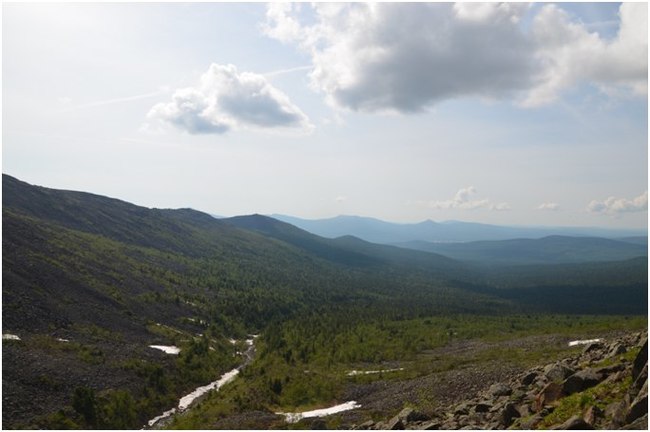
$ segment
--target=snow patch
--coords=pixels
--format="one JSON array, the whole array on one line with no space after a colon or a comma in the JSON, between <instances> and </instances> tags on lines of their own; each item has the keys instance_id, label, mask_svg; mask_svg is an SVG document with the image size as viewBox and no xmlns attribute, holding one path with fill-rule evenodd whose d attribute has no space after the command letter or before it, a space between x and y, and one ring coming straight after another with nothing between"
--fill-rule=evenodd
<instances>
[{"instance_id":1,"label":"snow patch","mask_svg":"<svg viewBox=\"0 0 650 432\"><path fill-rule=\"evenodd\" d=\"M157 349L162 351L168 354L177 355L180 353L180 348L173 346L153 345L149 345L150 348Z\"/></svg>"},{"instance_id":2,"label":"snow patch","mask_svg":"<svg viewBox=\"0 0 650 432\"><path fill-rule=\"evenodd\" d=\"M599 338L596 339L582 340L569 341L568 346L570 346L584 345L599 342L600 342L603 340Z\"/></svg>"},{"instance_id":3,"label":"snow patch","mask_svg":"<svg viewBox=\"0 0 650 432\"><path fill-rule=\"evenodd\" d=\"M228 372L227 372L221 376L218 380L211 383L205 386L199 387L189 394L180 399L178 406L179 411L184 411L192 402L206 393L214 389L220 389L224 385L232 381L239 373L239 369L234 369Z\"/></svg>"},{"instance_id":4,"label":"snow patch","mask_svg":"<svg viewBox=\"0 0 650 432\"><path fill-rule=\"evenodd\" d=\"M60 338L55 339L60 342L71 342L68 339Z\"/></svg>"},{"instance_id":5,"label":"snow patch","mask_svg":"<svg viewBox=\"0 0 650 432\"><path fill-rule=\"evenodd\" d=\"M367 371L363 371L353 370L347 373L347 376L354 376L358 375L375 374L382 373L399 371L403 371L405 369L403 368L393 368L395 369L374 370Z\"/></svg>"},{"instance_id":6,"label":"snow patch","mask_svg":"<svg viewBox=\"0 0 650 432\"><path fill-rule=\"evenodd\" d=\"M3 334L2 337L3 340L15 340L19 341L22 339L18 336L13 334Z\"/></svg>"},{"instance_id":7,"label":"snow patch","mask_svg":"<svg viewBox=\"0 0 650 432\"><path fill-rule=\"evenodd\" d=\"M148 426L151 427L160 420L161 420L168 417L172 415L176 412L176 408L171 408L170 410L166 411L162 414L148 421Z\"/></svg>"},{"instance_id":8,"label":"snow patch","mask_svg":"<svg viewBox=\"0 0 650 432\"><path fill-rule=\"evenodd\" d=\"M276 414L285 416L285 421L288 423L295 423L299 421L304 418L318 417L322 417L350 410L361 407L362 406L355 401L349 401L342 404L337 405L329 408L320 409L298 413L289 413L277 412Z\"/></svg>"}]
</instances>

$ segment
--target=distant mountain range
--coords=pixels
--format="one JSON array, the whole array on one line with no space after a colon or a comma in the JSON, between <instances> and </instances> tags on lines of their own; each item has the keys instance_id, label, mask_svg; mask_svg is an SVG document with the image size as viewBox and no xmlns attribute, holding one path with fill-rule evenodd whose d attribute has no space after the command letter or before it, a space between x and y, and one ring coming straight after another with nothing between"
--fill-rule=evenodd
<instances>
[{"instance_id":1,"label":"distant mountain range","mask_svg":"<svg viewBox=\"0 0 650 432\"><path fill-rule=\"evenodd\" d=\"M435 222L430 220L411 224L402 224L387 222L374 218L355 216L338 216L333 218L312 220L283 215L275 214L270 217L289 223L317 235L325 237L334 238L347 235L351 235L370 242L388 244L402 244L413 241L434 242L468 242L475 241L521 239L523 238L534 239L557 235L568 236L613 238L632 237L647 237L647 230L631 230L584 227L568 227L504 226L456 221Z\"/></svg>"},{"instance_id":2,"label":"distant mountain range","mask_svg":"<svg viewBox=\"0 0 650 432\"><path fill-rule=\"evenodd\" d=\"M624 260L647 255L647 244L639 244L634 241L642 241L642 238L628 238L624 240L617 240L592 237L549 236L539 239L518 239L491 241L481 241L461 243L437 243L418 241L413 241L400 244L402 247L436 253L455 259L466 261L479 262L492 265L497 264L511 265L516 264L549 264L590 262Z\"/></svg>"}]
</instances>

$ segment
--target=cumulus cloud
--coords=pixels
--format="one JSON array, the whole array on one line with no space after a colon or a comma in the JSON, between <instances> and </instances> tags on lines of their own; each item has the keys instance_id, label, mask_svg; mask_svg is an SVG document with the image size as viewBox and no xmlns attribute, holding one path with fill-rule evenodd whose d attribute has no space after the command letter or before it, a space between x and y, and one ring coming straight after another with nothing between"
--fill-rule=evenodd
<instances>
[{"instance_id":1,"label":"cumulus cloud","mask_svg":"<svg viewBox=\"0 0 650 432\"><path fill-rule=\"evenodd\" d=\"M552 202L546 202L541 204L536 208L539 210L555 211L559 210L560 207L558 203Z\"/></svg>"},{"instance_id":2,"label":"cumulus cloud","mask_svg":"<svg viewBox=\"0 0 650 432\"><path fill-rule=\"evenodd\" d=\"M620 11L620 30L614 40L605 40L581 23L571 21L565 12L553 5L544 6L537 13L529 30L520 24L521 19L529 10L529 5L518 3L428 3L314 4L315 22L305 25L296 6L274 3L269 6L263 30L267 35L286 43L294 43L310 54L314 68L310 75L313 88L324 93L330 105L358 111L388 111L409 112L420 111L437 102L447 99L469 96L489 98L511 98L526 106L535 106L552 102L564 90L577 83L589 81L604 89L623 86L637 92L647 92L647 4L622 4Z\"/></svg>"},{"instance_id":3,"label":"cumulus cloud","mask_svg":"<svg viewBox=\"0 0 650 432\"><path fill-rule=\"evenodd\" d=\"M610 197L602 201L592 200L587 207L587 211L595 213L600 213L614 215L623 213L647 211L648 207L648 191L645 191L644 193L632 199Z\"/></svg>"},{"instance_id":4,"label":"cumulus cloud","mask_svg":"<svg viewBox=\"0 0 650 432\"><path fill-rule=\"evenodd\" d=\"M494 203L487 199L472 199L477 192L476 188L473 186L459 189L451 199L440 201L432 201L427 203L428 208L444 210L449 209L461 209L470 210L482 208L497 211L511 210L509 204L505 202L498 203Z\"/></svg>"},{"instance_id":5,"label":"cumulus cloud","mask_svg":"<svg viewBox=\"0 0 650 432\"><path fill-rule=\"evenodd\" d=\"M160 103L151 108L147 116L151 120L169 124L192 134L221 134L233 129L256 128L271 128L282 127L308 130L312 127L306 115L290 101L287 95L271 85L263 75L247 72L239 72L234 65L221 65L213 63L201 77L198 86L178 89L173 94L171 102Z\"/></svg>"},{"instance_id":6,"label":"cumulus cloud","mask_svg":"<svg viewBox=\"0 0 650 432\"><path fill-rule=\"evenodd\" d=\"M581 82L588 82L599 87L602 91L610 93L619 89L626 89L634 93L643 95L647 94L648 54L648 40L647 3L622 3L619 12L620 22L618 34L613 40L605 40L595 32L590 32L584 24L572 22L568 14L558 6L550 4L543 7L533 20L531 36L537 46L534 53L541 67L537 82L522 101L522 105L537 106L554 101L563 90Z\"/></svg>"}]
</instances>

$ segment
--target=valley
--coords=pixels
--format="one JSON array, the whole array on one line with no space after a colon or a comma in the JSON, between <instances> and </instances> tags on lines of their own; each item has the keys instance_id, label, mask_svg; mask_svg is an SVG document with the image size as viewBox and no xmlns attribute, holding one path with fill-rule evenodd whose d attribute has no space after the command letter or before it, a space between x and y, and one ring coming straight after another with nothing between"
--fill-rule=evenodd
<instances>
[{"instance_id":1,"label":"valley","mask_svg":"<svg viewBox=\"0 0 650 432\"><path fill-rule=\"evenodd\" d=\"M389 417L410 404L431 414L435 409L460 401L468 391L479 391L536 365L566 357L583 349L567 346L570 340L615 337L647 328L647 254L644 246L612 240L590 240L588 254L583 239L562 239L581 260L554 259L562 253L556 241L530 259L541 240L506 246L497 266L483 255L455 255L373 243L351 236L324 238L267 216L253 215L219 219L191 209L149 209L98 195L38 187L3 174L3 333L20 338L3 338L3 428L88 428L135 429L179 405L179 398L236 370L238 377L162 423L169 428L259 428L349 427ZM343 405L350 409L325 417L312 416L289 424L281 413L303 413ZM246 340L259 333L252 362Z\"/></svg>"}]
</instances>

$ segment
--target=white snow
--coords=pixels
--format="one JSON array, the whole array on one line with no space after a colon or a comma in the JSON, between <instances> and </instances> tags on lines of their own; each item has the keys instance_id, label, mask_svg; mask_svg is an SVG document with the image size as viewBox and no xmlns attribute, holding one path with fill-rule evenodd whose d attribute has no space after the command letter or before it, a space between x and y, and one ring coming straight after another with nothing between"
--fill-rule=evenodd
<instances>
[{"instance_id":1,"label":"white snow","mask_svg":"<svg viewBox=\"0 0 650 432\"><path fill-rule=\"evenodd\" d=\"M276 414L285 416L286 423L295 423L299 421L304 418L319 417L326 416L361 407L362 406L355 401L349 401L342 404L337 405L329 408L308 411L300 413L289 413L277 412Z\"/></svg>"},{"instance_id":2,"label":"white snow","mask_svg":"<svg viewBox=\"0 0 650 432\"><path fill-rule=\"evenodd\" d=\"M153 345L149 345L150 348L152 348L160 350L168 354L177 355L180 353L180 348L173 346Z\"/></svg>"},{"instance_id":3,"label":"white snow","mask_svg":"<svg viewBox=\"0 0 650 432\"><path fill-rule=\"evenodd\" d=\"M172 415L176 412L176 408L171 408L170 410L166 411L162 414L148 421L148 426L150 427L152 426L160 420L164 418L168 417Z\"/></svg>"},{"instance_id":4,"label":"white snow","mask_svg":"<svg viewBox=\"0 0 650 432\"><path fill-rule=\"evenodd\" d=\"M62 342L71 342L67 339L61 338L57 338L56 340Z\"/></svg>"},{"instance_id":5,"label":"white snow","mask_svg":"<svg viewBox=\"0 0 650 432\"><path fill-rule=\"evenodd\" d=\"M364 375L369 374L374 374L390 372L401 371L405 369L403 368L395 368L393 369L375 370L363 371L353 370L347 373L348 376Z\"/></svg>"},{"instance_id":6,"label":"white snow","mask_svg":"<svg viewBox=\"0 0 650 432\"><path fill-rule=\"evenodd\" d=\"M237 340L231 338L227 340L229 341L229 342L234 345L235 344L237 343Z\"/></svg>"},{"instance_id":7,"label":"white snow","mask_svg":"<svg viewBox=\"0 0 650 432\"><path fill-rule=\"evenodd\" d=\"M239 373L239 369L233 369L220 377L219 380L213 382L205 386L199 387L192 392L180 399L178 406L179 411L184 411L194 400L208 392L214 389L220 389L224 385L232 381Z\"/></svg>"},{"instance_id":8,"label":"white snow","mask_svg":"<svg viewBox=\"0 0 650 432\"><path fill-rule=\"evenodd\" d=\"M600 342L603 340L599 338L596 339L582 340L578 340L572 341L568 343L568 346L572 346L589 344L593 343Z\"/></svg>"},{"instance_id":9,"label":"white snow","mask_svg":"<svg viewBox=\"0 0 650 432\"><path fill-rule=\"evenodd\" d=\"M11 334L3 334L2 337L3 340L21 340L21 338L19 336Z\"/></svg>"}]
</instances>

